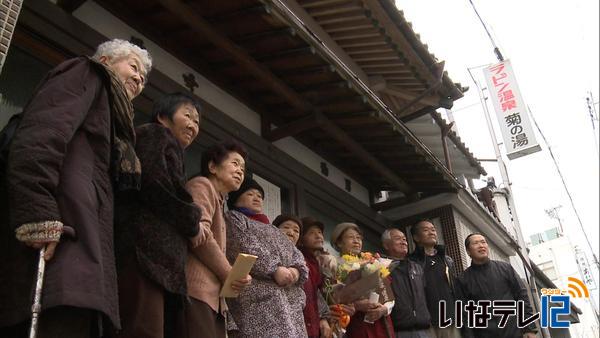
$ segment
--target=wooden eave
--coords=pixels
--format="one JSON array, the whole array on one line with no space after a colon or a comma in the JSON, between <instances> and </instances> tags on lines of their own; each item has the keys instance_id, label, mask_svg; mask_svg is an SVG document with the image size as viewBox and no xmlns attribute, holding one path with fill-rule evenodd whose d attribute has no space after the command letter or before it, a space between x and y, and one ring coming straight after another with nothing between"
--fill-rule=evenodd
<instances>
[{"instance_id":1,"label":"wooden eave","mask_svg":"<svg viewBox=\"0 0 600 338\"><path fill-rule=\"evenodd\" d=\"M272 13L273 8L258 0L219 1L215 0L190 1L174 0L97 0L98 4L157 44L261 115L263 127L262 137L272 141L291 135L372 191L388 190L401 191L408 195L416 193L426 196L442 192L455 191L460 185L435 157L402 124L391 124L388 117L381 112L381 107L373 104L373 96L360 90L310 42L295 29ZM413 77L405 81L417 89L424 89L420 78Z\"/></svg>"},{"instance_id":2,"label":"wooden eave","mask_svg":"<svg viewBox=\"0 0 600 338\"><path fill-rule=\"evenodd\" d=\"M452 81L443 69L443 62L439 62L436 57L427 50L427 46L423 44L392 0L297 0L302 7L323 29L356 63L366 74L379 96L401 119L407 116L418 117L414 112L426 106L450 108L454 101L462 97L464 88ZM418 96L428 91L432 91L422 98ZM411 105L412 100L418 97L420 99Z\"/></svg>"}]
</instances>

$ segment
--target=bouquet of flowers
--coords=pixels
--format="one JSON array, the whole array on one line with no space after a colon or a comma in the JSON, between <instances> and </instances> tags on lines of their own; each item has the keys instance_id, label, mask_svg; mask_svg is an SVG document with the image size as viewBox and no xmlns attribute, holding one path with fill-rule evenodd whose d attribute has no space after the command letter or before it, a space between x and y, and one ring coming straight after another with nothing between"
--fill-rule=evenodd
<instances>
[{"instance_id":1,"label":"bouquet of flowers","mask_svg":"<svg viewBox=\"0 0 600 338\"><path fill-rule=\"evenodd\" d=\"M377 254L372 254L368 252L364 252L357 256L353 255L343 255L339 260L334 283L328 280L325 284L325 290L327 302L333 305L333 309L338 312L336 317L341 318L332 326L342 332L348 325L350 321L349 315L344 312L340 304L350 304L358 300L368 298L372 292L376 292L379 296L379 302L382 303L393 299L393 294L390 288L387 279L390 273L388 269L390 261L382 258Z\"/></svg>"}]
</instances>

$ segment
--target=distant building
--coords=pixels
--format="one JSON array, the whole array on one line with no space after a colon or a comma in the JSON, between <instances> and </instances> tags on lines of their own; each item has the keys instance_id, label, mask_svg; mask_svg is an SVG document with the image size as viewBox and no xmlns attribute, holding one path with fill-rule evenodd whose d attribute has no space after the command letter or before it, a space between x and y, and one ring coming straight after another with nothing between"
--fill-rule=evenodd
<instances>
[{"instance_id":1,"label":"distant building","mask_svg":"<svg viewBox=\"0 0 600 338\"><path fill-rule=\"evenodd\" d=\"M552 337L565 337L588 338L599 337L599 329L595 307L598 299L598 290L595 282L589 272L589 266L584 254L577 246L573 246L568 237L563 236L559 228L553 228L530 236L529 257L552 283L562 290L568 290L567 280L570 276L584 281L589 290L591 298L578 298L573 302L582 312L578 317L580 322L570 326L570 336L563 333L552 333Z\"/></svg>"}]
</instances>

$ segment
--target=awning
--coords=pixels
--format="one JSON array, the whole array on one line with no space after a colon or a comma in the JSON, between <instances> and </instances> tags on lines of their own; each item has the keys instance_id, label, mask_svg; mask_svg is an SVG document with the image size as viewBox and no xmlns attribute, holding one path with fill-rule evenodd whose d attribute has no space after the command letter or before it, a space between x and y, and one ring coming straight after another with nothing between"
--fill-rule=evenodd
<instances>
[{"instance_id":1,"label":"awning","mask_svg":"<svg viewBox=\"0 0 600 338\"><path fill-rule=\"evenodd\" d=\"M164 0L97 0L99 4L243 102L261 115L263 125L262 136L272 142L291 135L374 192L384 190L399 191L407 195L427 196L449 191L456 191L461 185L454 176L426 145L418 139L370 87L349 69L335 60L336 54L331 52L299 18L282 9L278 0L198 1ZM404 90L416 92L429 90L440 98L437 103L425 107L427 111L441 106L441 98L453 100L461 96L460 91L440 70L438 63L434 62L408 39L409 43L398 45L398 50L410 59L425 58L422 62L407 66L408 72L403 76ZM418 103L407 108L414 113L421 109ZM437 71L442 80L439 84L432 83ZM301 1L302 6L312 1Z\"/></svg>"}]
</instances>

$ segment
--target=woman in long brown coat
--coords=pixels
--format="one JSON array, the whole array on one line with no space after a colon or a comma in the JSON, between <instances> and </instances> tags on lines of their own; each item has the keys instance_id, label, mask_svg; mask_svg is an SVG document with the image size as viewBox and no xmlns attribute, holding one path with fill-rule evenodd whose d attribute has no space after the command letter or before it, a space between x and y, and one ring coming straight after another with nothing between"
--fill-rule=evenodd
<instances>
[{"instance_id":1,"label":"woman in long brown coat","mask_svg":"<svg viewBox=\"0 0 600 338\"><path fill-rule=\"evenodd\" d=\"M101 320L119 327L117 285L113 248L113 191L139 188L140 166L134 150L133 109L131 100L142 92L151 64L148 52L123 40L111 40L99 46L94 58L80 57L63 62L49 73L26 108L10 148L6 178L9 192L10 225L2 225L0 252L0 335L23 337L26 333L30 314L35 271L37 264L37 251L28 247L40 248L46 245L46 273L39 330L46 337L98 337ZM64 225L75 229L76 238L61 238Z\"/></svg>"},{"instance_id":2,"label":"woman in long brown coat","mask_svg":"<svg viewBox=\"0 0 600 338\"><path fill-rule=\"evenodd\" d=\"M137 142L136 151L142 166L142 185L139 192L117 194L115 209L115 230L122 330L115 336L125 338L159 338L173 334L175 328L171 325L183 306L187 292L185 273L185 262L188 243L198 235L201 212L185 188L184 151L194 140L199 132L201 107L191 96L175 92L162 98L154 104L153 122L136 127Z\"/></svg>"}]
</instances>

